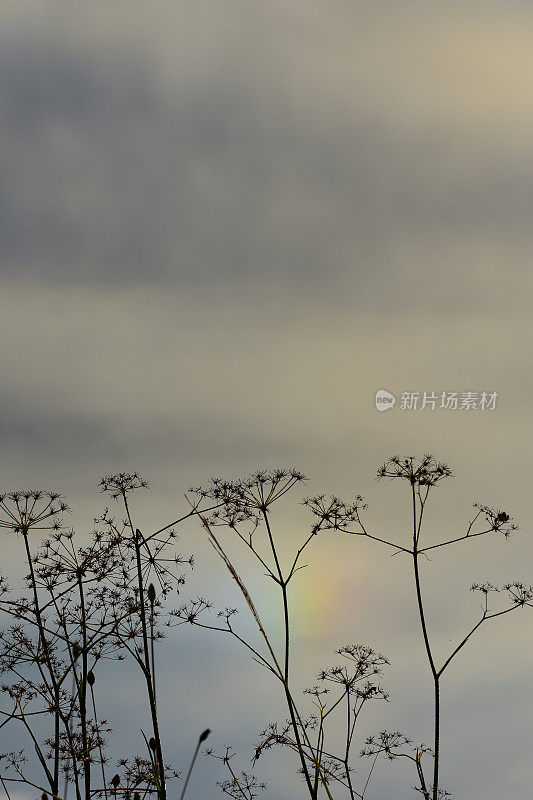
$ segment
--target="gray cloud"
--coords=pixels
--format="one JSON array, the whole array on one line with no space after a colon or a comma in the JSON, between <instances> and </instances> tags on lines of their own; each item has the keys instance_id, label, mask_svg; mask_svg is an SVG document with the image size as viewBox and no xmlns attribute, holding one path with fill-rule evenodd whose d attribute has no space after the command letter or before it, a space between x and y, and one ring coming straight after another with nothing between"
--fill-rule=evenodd
<instances>
[{"instance_id":1,"label":"gray cloud","mask_svg":"<svg viewBox=\"0 0 533 800\"><path fill-rule=\"evenodd\" d=\"M194 51L177 28L177 46L186 48L170 67L166 50L160 58L129 40L81 40L81 29L71 21L72 44L59 36L22 35L20 28L2 50L1 130L7 167L3 183L1 233L4 273L31 279L103 284L247 285L251 288L276 283L294 293L303 283L309 292L350 293L356 305L388 306L396 301L465 306L489 295L482 277L489 269L492 281L503 288L510 272L519 285L530 287L525 262L530 243L531 159L523 160L530 147L462 134L462 117L453 122L453 89L447 88L452 108L448 128L438 136L420 110L407 131L402 125L404 110L392 107L383 115L384 103L394 81L382 87L383 75L363 71L351 93L340 75L336 95L327 94L334 85L335 73L313 87L300 66L309 62L308 44L301 32L292 40L282 29L282 18L273 14L265 19L265 43L246 66L250 46L236 30L221 30L200 71L179 70ZM316 57L332 58L327 39ZM424 288L430 280L440 287L439 296ZM256 18L250 10L240 32ZM421 78L410 77L419 92ZM375 109L381 87L383 103Z\"/></svg>"},{"instance_id":2,"label":"gray cloud","mask_svg":"<svg viewBox=\"0 0 533 800\"><path fill-rule=\"evenodd\" d=\"M530 426L531 375L529 371L533 115L527 103L532 73L530 8L517 3L353 3L198 0L193 4L98 3L66 7L62 0L7 1L0 41L0 135L3 151L0 225L2 378L0 392L3 488L38 485L65 491L77 513L72 523L87 532L105 500L95 489L101 473L138 468L154 486L135 506L142 526L174 519L185 504L183 491L216 475L230 478L264 466L293 465L310 474L309 492L364 493L375 529L408 535L404 495L372 479L380 461L393 453L434 451L458 470L455 482L437 493L428 518L430 535L461 529L475 499L502 504L527 527L530 461L524 434ZM341 542L332 536L318 542L295 593L294 676L305 686L345 640L379 645L394 662L387 683L395 700L368 731L397 723L414 736L430 727L421 644L408 574L399 561L352 537ZM186 636L169 638L172 656L159 675L171 696L176 669L196 705L183 702L178 732L171 731L179 767L192 740L186 724L214 725L220 736L245 748L271 712L271 694L257 690L254 668L219 642ZM477 718L485 697L502 730L524 728L513 722L531 670L521 620L475 643L450 680L444 733L450 787L470 798L489 798L485 781L474 785L454 723ZM469 625L478 608L467 591L471 580L526 580L532 545L526 535L507 543L494 539L423 565L432 630L440 654ZM392 391L495 390L501 394L494 414L375 412L372 398L380 386ZM498 749L487 712L481 708L481 721L468 736L476 777L486 769L482 754L496 750L488 788L496 799L521 775L517 795L528 785L527 755ZM184 532L183 548L197 553L200 566L186 587L191 594L210 586L222 606L236 602L229 579L194 526ZM244 728L226 708L236 673L255 703ZM296 504L279 517L284 546L295 544L308 524ZM259 576L252 588L276 631L276 607ZM377 796L397 791L398 773L391 769L378 777ZM210 795L215 777L203 766L193 797ZM518 659L511 689L502 686L513 647ZM274 778L273 799L289 797L282 772ZM1 552L9 563L19 543L14 536ZM480 678L480 663L495 671Z\"/></svg>"}]
</instances>

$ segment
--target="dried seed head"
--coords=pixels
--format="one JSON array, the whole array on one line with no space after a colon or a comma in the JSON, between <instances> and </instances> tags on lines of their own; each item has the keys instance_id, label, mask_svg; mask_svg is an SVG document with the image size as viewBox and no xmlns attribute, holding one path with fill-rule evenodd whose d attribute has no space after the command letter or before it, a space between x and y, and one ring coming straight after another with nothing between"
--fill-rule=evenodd
<instances>
[{"instance_id":1,"label":"dried seed head","mask_svg":"<svg viewBox=\"0 0 533 800\"><path fill-rule=\"evenodd\" d=\"M512 518L506 511L499 509L495 509L480 503L474 503L474 507L478 509L483 516L490 527L490 530L503 533L506 539L513 532L519 528L513 521Z\"/></svg>"},{"instance_id":2,"label":"dried seed head","mask_svg":"<svg viewBox=\"0 0 533 800\"><path fill-rule=\"evenodd\" d=\"M405 458L396 455L388 459L380 468L377 475L378 479L385 478L393 479L398 478L405 479L414 486L421 487L432 487L445 478L454 476L452 471L448 465L438 461L432 454L426 454L418 459L412 456Z\"/></svg>"},{"instance_id":3,"label":"dried seed head","mask_svg":"<svg viewBox=\"0 0 533 800\"><path fill-rule=\"evenodd\" d=\"M121 472L111 475L107 475L102 478L99 484L102 492L109 492L116 500L120 495L125 496L128 492L133 491L139 488L148 488L148 483L136 472L131 473L125 472Z\"/></svg>"},{"instance_id":4,"label":"dried seed head","mask_svg":"<svg viewBox=\"0 0 533 800\"><path fill-rule=\"evenodd\" d=\"M214 499L224 507L213 517L225 524L254 520L258 512L266 512L267 508L291 489L296 483L307 481L306 476L294 469L274 469L257 471L246 478L234 481L224 481L215 478L207 489L199 488L192 490L203 498Z\"/></svg>"},{"instance_id":5,"label":"dried seed head","mask_svg":"<svg viewBox=\"0 0 533 800\"><path fill-rule=\"evenodd\" d=\"M55 492L45 492L41 490L33 491L19 491L0 494L0 528L5 528L17 533L21 533L26 536L32 530L58 532L64 529L61 519L62 513L71 511L62 496Z\"/></svg>"}]
</instances>

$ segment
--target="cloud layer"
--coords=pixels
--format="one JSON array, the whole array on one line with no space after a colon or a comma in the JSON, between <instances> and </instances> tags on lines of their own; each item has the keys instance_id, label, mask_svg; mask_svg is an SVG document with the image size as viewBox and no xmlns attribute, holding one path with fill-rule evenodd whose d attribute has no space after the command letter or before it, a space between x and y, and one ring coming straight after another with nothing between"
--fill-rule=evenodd
<instances>
[{"instance_id":1,"label":"cloud layer","mask_svg":"<svg viewBox=\"0 0 533 800\"><path fill-rule=\"evenodd\" d=\"M380 462L393 453L434 451L452 463L459 477L436 494L432 536L460 528L476 500L503 505L527 528L531 378L529 367L533 177L533 114L531 103L533 11L525 3L265 2L199 0L193 3L90 2L74 8L53 0L5 1L0 44L0 135L3 157L0 224L1 474L4 489L34 484L67 492L85 532L103 501L95 492L99 474L120 469L140 469L155 487L137 510L143 526L176 517L185 490L216 475L232 477L263 466L294 465L310 475L309 491L368 495L372 524L384 531L404 518L405 498L372 479ZM428 718L418 689L425 680L411 587L398 561L361 542L317 542L315 569L302 574L293 612L301 627L296 674L304 687L345 638L367 641L386 650L394 664L389 684L396 701L387 719L425 732ZM490 800L525 791L529 757L515 731L532 664L522 620L479 641L478 656L456 663L444 733L451 787L470 800ZM179 712L192 725L199 717L244 748L272 711L273 693L258 691L252 667L220 643L188 636L169 640L177 658L192 651L199 662L178 661L183 682L202 696ZM468 589L472 580L525 580L532 547L525 536L507 544L493 538L482 550L436 558L427 567L433 633L443 653L478 611ZM373 395L380 387L392 391L498 391L495 412L375 412ZM198 551L200 568L190 591L209 583L221 604L232 604L231 587L194 526L184 532L183 549ZM245 732L223 702L237 679L253 699ZM298 542L309 521L288 505L280 521L288 550ZM458 716L470 733L469 767L452 728ZM214 777L205 766L196 797L211 795ZM258 599L274 627L276 620L269 592L261 587ZM176 735L176 760L190 746L189 732L181 728ZM271 800L288 799L284 772L279 772ZM495 749L486 698L504 734ZM510 686L502 686L510 650L518 655ZM488 751L494 770L487 782L477 781ZM163 667L160 681L172 690L175 668ZM15 540L1 544L4 558L15 563Z\"/></svg>"}]
</instances>

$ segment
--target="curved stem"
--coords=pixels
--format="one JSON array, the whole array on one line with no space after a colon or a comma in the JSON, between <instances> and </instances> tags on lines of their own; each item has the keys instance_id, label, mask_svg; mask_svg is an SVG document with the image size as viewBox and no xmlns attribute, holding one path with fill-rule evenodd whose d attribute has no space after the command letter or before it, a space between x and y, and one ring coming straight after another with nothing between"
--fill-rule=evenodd
<instances>
[{"instance_id":1,"label":"curved stem","mask_svg":"<svg viewBox=\"0 0 533 800\"><path fill-rule=\"evenodd\" d=\"M416 495L414 485L412 485L413 540L413 562L417 603L425 648L434 684L434 765L433 778L432 799L437 800L438 794L440 734L440 674L436 669L430 644L422 597L418 560L419 553L418 548L424 504L420 497L421 507L420 514L417 516Z\"/></svg>"}]
</instances>

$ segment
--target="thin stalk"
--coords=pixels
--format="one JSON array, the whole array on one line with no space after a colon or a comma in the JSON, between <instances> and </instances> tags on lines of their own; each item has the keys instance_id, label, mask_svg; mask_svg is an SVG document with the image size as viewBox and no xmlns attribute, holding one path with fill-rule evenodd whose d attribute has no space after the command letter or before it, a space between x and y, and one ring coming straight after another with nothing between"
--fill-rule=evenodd
<instances>
[{"instance_id":1,"label":"thin stalk","mask_svg":"<svg viewBox=\"0 0 533 800\"><path fill-rule=\"evenodd\" d=\"M139 594L140 613L143 639L143 671L146 682L154 737L156 744L156 752L159 772L158 791L159 800L166 800L166 789L164 773L164 765L155 698L149 658L148 637L141 559L141 547L144 540L140 531L134 528L125 491L123 497L129 524L134 540L137 576L137 583Z\"/></svg>"},{"instance_id":2,"label":"thin stalk","mask_svg":"<svg viewBox=\"0 0 533 800\"><path fill-rule=\"evenodd\" d=\"M201 744L206 740L211 730L207 729L199 736L189 768L187 774L181 794L179 800L183 800L185 796L186 791L192 772ZM229 767L229 761L228 764Z\"/></svg>"},{"instance_id":3,"label":"thin stalk","mask_svg":"<svg viewBox=\"0 0 533 800\"><path fill-rule=\"evenodd\" d=\"M151 660L152 682L154 698L154 702L157 707L156 679L155 668L154 643L154 601L150 596L150 642Z\"/></svg>"},{"instance_id":4,"label":"thin stalk","mask_svg":"<svg viewBox=\"0 0 533 800\"><path fill-rule=\"evenodd\" d=\"M80 600L81 616L82 638L82 648L81 652L82 662L81 676L78 693L78 697L84 761L83 767L84 775L84 787L86 800L90 800L91 784L91 767L88 749L87 724L87 707L86 698L88 665L87 658L87 635L86 618L85 599L81 574L78 570L77 581Z\"/></svg>"},{"instance_id":5,"label":"thin stalk","mask_svg":"<svg viewBox=\"0 0 533 800\"><path fill-rule=\"evenodd\" d=\"M367 788L368 786L374 769L378 758L378 754L376 754L373 761L368 775L362 792L360 796L362 800L363 799Z\"/></svg>"},{"instance_id":6,"label":"thin stalk","mask_svg":"<svg viewBox=\"0 0 533 800\"><path fill-rule=\"evenodd\" d=\"M38 631L39 641L42 645L44 658L50 679L51 687L47 680L39 659L37 661L39 672L42 678L47 691L56 699L59 691L59 684L56 680L51 660L45 635L45 629L42 618L37 590L37 586L34 568L28 541L28 530L22 531L24 541L27 561L30 572L30 579L33 596L35 611L35 620ZM54 740L55 759L58 759L59 739L58 735ZM53 794L57 794L58 787L53 778L50 782L51 789ZM56 735L57 729L57 721L54 719L54 736ZM77 783L77 799L81 800ZM57 705L57 713L60 714L59 703ZM56 771L54 766L54 776Z\"/></svg>"},{"instance_id":7,"label":"thin stalk","mask_svg":"<svg viewBox=\"0 0 533 800\"><path fill-rule=\"evenodd\" d=\"M45 636L45 630L42 619L37 590L35 574L28 541L28 535L27 531L23 531L23 537L25 546L27 561L30 572L30 579L34 602L35 610L35 619L39 636L39 643L42 644L44 660L46 664L53 687L55 688L56 684ZM39 671L48 692L50 692L50 686L41 667L41 660L37 660Z\"/></svg>"},{"instance_id":8,"label":"thin stalk","mask_svg":"<svg viewBox=\"0 0 533 800\"><path fill-rule=\"evenodd\" d=\"M287 581L283 576L268 518L267 510L264 506L261 510L265 523L267 532L277 571L282 594L284 622L284 669L283 673L284 679L283 683L292 724L293 730L297 744L304 775L312 800L316 800L318 793L318 788L313 785L308 769L299 733L298 726L294 710L292 697L289 690L289 663L290 641L290 627L287 588Z\"/></svg>"},{"instance_id":9,"label":"thin stalk","mask_svg":"<svg viewBox=\"0 0 533 800\"><path fill-rule=\"evenodd\" d=\"M425 778L422 767L421 762L421 755L417 750L416 761L416 767L422 793L425 800L430 800L429 790L428 790L425 782Z\"/></svg>"},{"instance_id":10,"label":"thin stalk","mask_svg":"<svg viewBox=\"0 0 533 800\"><path fill-rule=\"evenodd\" d=\"M321 711L319 729L317 737L316 754L315 772L314 776L313 787L314 791L318 793L319 780L320 776L320 765L322 757L323 745L323 724L324 718Z\"/></svg>"},{"instance_id":11,"label":"thin stalk","mask_svg":"<svg viewBox=\"0 0 533 800\"><path fill-rule=\"evenodd\" d=\"M1 782L5 792L7 799L7 800L11 800L11 797L8 790L3 778L0 775L0 782Z\"/></svg>"},{"instance_id":12,"label":"thin stalk","mask_svg":"<svg viewBox=\"0 0 533 800\"><path fill-rule=\"evenodd\" d=\"M344 763L345 772L351 799L354 800L354 791L351 779L349 764L349 753L352 739L353 731L351 716L351 700L349 690L346 691L347 711L347 723L346 742ZM355 718L353 724L355 727Z\"/></svg>"},{"instance_id":13,"label":"thin stalk","mask_svg":"<svg viewBox=\"0 0 533 800\"><path fill-rule=\"evenodd\" d=\"M440 682L438 676L434 680L434 707L435 711L434 728L434 759L433 782L433 800L437 800L438 796L439 765L440 749Z\"/></svg>"},{"instance_id":14,"label":"thin stalk","mask_svg":"<svg viewBox=\"0 0 533 800\"><path fill-rule=\"evenodd\" d=\"M81 794L79 790L79 780L77 768L77 764L74 752L72 737L72 714L74 703L76 684L76 678L74 660L73 662L72 669L73 669L71 693L71 699L72 697L70 713L66 721L65 727L71 750L73 766L73 771L77 798L81 800ZM63 795L63 800L67 800L69 782L67 773L65 773Z\"/></svg>"},{"instance_id":15,"label":"thin stalk","mask_svg":"<svg viewBox=\"0 0 533 800\"><path fill-rule=\"evenodd\" d=\"M104 760L101 743L99 741L98 746L100 759L102 780L102 784L104 792L105 800L107 800L107 788L105 775ZM98 727L98 721L95 702L94 692L92 683L95 681L93 679L93 682L89 683L91 695L94 718L96 726Z\"/></svg>"},{"instance_id":16,"label":"thin stalk","mask_svg":"<svg viewBox=\"0 0 533 800\"><path fill-rule=\"evenodd\" d=\"M52 776L47 766L46 761L38 742L30 726L25 718L24 712L21 707L21 715L19 718L23 723L33 743L35 752L42 766L48 781L51 786L52 783Z\"/></svg>"},{"instance_id":17,"label":"thin stalk","mask_svg":"<svg viewBox=\"0 0 533 800\"><path fill-rule=\"evenodd\" d=\"M285 678L285 674L281 669L267 634L248 591L214 534L206 518L196 509L195 511L208 535L212 545L224 562L243 595L251 612L255 619L261 634L268 648L274 664L278 671L276 675L283 685L299 755L305 780L312 800L316 800L318 794L314 791L305 757L303 746L301 741L296 717L298 713L291 696L287 680ZM284 583L272 536L267 519L267 527L281 583ZM307 743L312 754L313 749L306 735L305 729L300 719L303 734L307 739ZM326 793L331 797L325 778L321 775L322 780ZM288 626L288 612L285 620ZM288 645L288 638L285 643Z\"/></svg>"},{"instance_id":18,"label":"thin stalk","mask_svg":"<svg viewBox=\"0 0 533 800\"><path fill-rule=\"evenodd\" d=\"M54 712L54 760L53 783L52 793L57 794L59 785L59 769L60 763L59 754L60 718L59 708L60 698L60 691L58 685L55 692L55 700L56 706Z\"/></svg>"},{"instance_id":19,"label":"thin stalk","mask_svg":"<svg viewBox=\"0 0 533 800\"><path fill-rule=\"evenodd\" d=\"M267 512L263 507L262 512L265 522L268 536L274 558L279 579L279 583L282 591L284 622L284 673L285 681L288 685L289 675L289 659L290 637L290 628L287 589L288 580L284 579L280 565L272 533L270 527Z\"/></svg>"},{"instance_id":20,"label":"thin stalk","mask_svg":"<svg viewBox=\"0 0 533 800\"><path fill-rule=\"evenodd\" d=\"M420 534L424 504L420 497L421 506L420 513L417 519L416 495L414 485L412 485L413 534L413 563L417 603L425 648L433 679L434 689L434 763L432 796L433 800L437 800L438 795L440 733L440 675L435 666L430 643L425 616L421 588L418 560L418 543Z\"/></svg>"}]
</instances>

